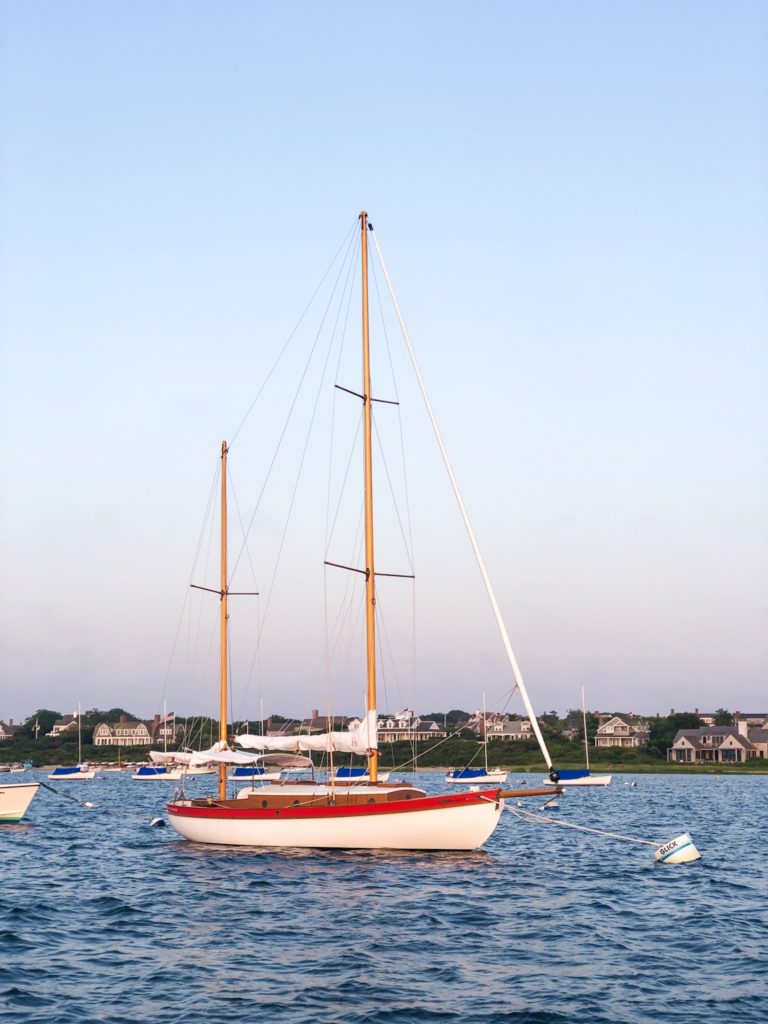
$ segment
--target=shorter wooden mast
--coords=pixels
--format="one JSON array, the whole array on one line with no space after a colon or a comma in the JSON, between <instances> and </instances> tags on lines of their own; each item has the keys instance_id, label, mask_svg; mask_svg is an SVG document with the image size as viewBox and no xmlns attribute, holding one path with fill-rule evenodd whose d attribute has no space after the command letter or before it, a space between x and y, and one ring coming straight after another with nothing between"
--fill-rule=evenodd
<instances>
[{"instance_id":1,"label":"shorter wooden mast","mask_svg":"<svg viewBox=\"0 0 768 1024\"><path fill-rule=\"evenodd\" d=\"M227 729L227 685L228 609L227 594L228 590L227 575L227 491L226 487L228 450L226 441L222 441L221 452L221 559L220 600L220 695L219 740L226 743L228 738ZM219 767L219 783L218 792L219 800L226 800L226 764L222 763Z\"/></svg>"}]
</instances>

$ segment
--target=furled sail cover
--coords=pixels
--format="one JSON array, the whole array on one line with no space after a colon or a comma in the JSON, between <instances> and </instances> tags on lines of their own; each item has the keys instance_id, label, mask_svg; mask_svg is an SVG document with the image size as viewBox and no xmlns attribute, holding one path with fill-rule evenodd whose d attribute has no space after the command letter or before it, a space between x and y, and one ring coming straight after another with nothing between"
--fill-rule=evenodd
<instances>
[{"instance_id":1,"label":"furled sail cover","mask_svg":"<svg viewBox=\"0 0 768 1024\"><path fill-rule=\"evenodd\" d=\"M198 767L218 763L241 765L260 765L269 764L283 768L294 767L309 767L312 763L309 758L289 755L258 755L230 750L226 743L219 741L207 750L194 752L183 751L169 752L149 751L151 760L157 764L173 763L193 767Z\"/></svg>"},{"instance_id":2,"label":"furled sail cover","mask_svg":"<svg viewBox=\"0 0 768 1024\"><path fill-rule=\"evenodd\" d=\"M345 732L337 731L312 735L307 734L295 735L267 736L244 734L235 737L236 742L241 746L251 749L288 751L296 753L303 751L333 751L360 754L365 754L372 749L377 749L377 718L375 710L370 710L359 727Z\"/></svg>"}]
</instances>

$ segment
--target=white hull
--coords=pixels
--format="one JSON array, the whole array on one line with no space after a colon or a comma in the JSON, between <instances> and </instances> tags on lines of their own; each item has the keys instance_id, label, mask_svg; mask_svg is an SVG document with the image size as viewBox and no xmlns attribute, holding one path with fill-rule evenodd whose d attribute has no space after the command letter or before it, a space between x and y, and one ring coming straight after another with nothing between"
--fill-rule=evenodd
<instances>
[{"instance_id":1,"label":"white hull","mask_svg":"<svg viewBox=\"0 0 768 1024\"><path fill-rule=\"evenodd\" d=\"M253 782L270 782L279 781L281 776L281 771L275 771L249 777L245 776L236 776L232 774L228 776L228 780L234 783L247 785Z\"/></svg>"},{"instance_id":2,"label":"white hull","mask_svg":"<svg viewBox=\"0 0 768 1024\"><path fill-rule=\"evenodd\" d=\"M14 824L20 822L27 810L39 787L39 783L20 783L6 785L0 784L0 824Z\"/></svg>"},{"instance_id":3,"label":"white hull","mask_svg":"<svg viewBox=\"0 0 768 1024\"><path fill-rule=\"evenodd\" d=\"M85 781L94 779L97 773L97 770L89 770L63 775L49 774L48 779L56 782Z\"/></svg>"},{"instance_id":4,"label":"white hull","mask_svg":"<svg viewBox=\"0 0 768 1024\"><path fill-rule=\"evenodd\" d=\"M496 828L504 802L490 798L467 804L398 811L341 815L267 817L203 816L187 817L175 811L174 804L168 807L170 822L179 834L191 841L216 845L295 848L392 850L473 850L483 845ZM183 812L184 803L179 802L179 810Z\"/></svg>"},{"instance_id":5,"label":"white hull","mask_svg":"<svg viewBox=\"0 0 768 1024\"><path fill-rule=\"evenodd\" d=\"M577 779L565 780L561 780L557 783L553 783L550 779L544 779L542 785L552 786L556 785L564 787L582 786L605 786L609 785L612 779L612 775L603 775L601 776L589 776Z\"/></svg>"},{"instance_id":6,"label":"white hull","mask_svg":"<svg viewBox=\"0 0 768 1024\"><path fill-rule=\"evenodd\" d=\"M370 783L370 777L367 773L363 775L352 777L334 777L334 784L345 784ZM391 772L385 772L383 773L378 773L378 782L382 784L387 783L390 777Z\"/></svg>"},{"instance_id":7,"label":"white hull","mask_svg":"<svg viewBox=\"0 0 768 1024\"><path fill-rule=\"evenodd\" d=\"M179 781L182 776L182 769L175 769L162 773L141 775L137 774L131 774L132 780L139 781Z\"/></svg>"},{"instance_id":8,"label":"white hull","mask_svg":"<svg viewBox=\"0 0 768 1024\"><path fill-rule=\"evenodd\" d=\"M502 785L508 778L508 772L500 771L489 771L484 775L472 778L456 778L449 775L445 777L446 784L472 785Z\"/></svg>"}]
</instances>

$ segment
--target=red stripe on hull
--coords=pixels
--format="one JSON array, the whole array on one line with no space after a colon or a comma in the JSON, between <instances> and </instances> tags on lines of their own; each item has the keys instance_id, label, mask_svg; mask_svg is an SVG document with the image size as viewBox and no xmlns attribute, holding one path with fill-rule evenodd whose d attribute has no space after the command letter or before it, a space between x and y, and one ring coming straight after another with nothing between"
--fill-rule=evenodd
<instances>
[{"instance_id":1,"label":"red stripe on hull","mask_svg":"<svg viewBox=\"0 0 768 1024\"><path fill-rule=\"evenodd\" d=\"M319 807L307 806L272 808L233 808L210 805L188 805L172 803L166 806L169 814L185 817L239 820L303 819L366 816L423 811L476 804L483 802L499 802L498 788L480 792L450 794L411 800L391 801L378 803Z\"/></svg>"}]
</instances>

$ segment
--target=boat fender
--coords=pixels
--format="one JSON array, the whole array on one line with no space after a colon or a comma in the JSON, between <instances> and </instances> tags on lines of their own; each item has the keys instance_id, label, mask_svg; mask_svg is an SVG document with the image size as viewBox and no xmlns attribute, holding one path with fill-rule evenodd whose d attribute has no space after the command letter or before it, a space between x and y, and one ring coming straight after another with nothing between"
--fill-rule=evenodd
<instances>
[{"instance_id":1,"label":"boat fender","mask_svg":"<svg viewBox=\"0 0 768 1024\"><path fill-rule=\"evenodd\" d=\"M149 825L151 828L164 827L166 823L162 817L155 817L150 821Z\"/></svg>"},{"instance_id":2,"label":"boat fender","mask_svg":"<svg viewBox=\"0 0 768 1024\"><path fill-rule=\"evenodd\" d=\"M689 834L685 833L659 847L654 854L654 858L657 863L670 864L676 864L692 862L700 859L701 855Z\"/></svg>"}]
</instances>

